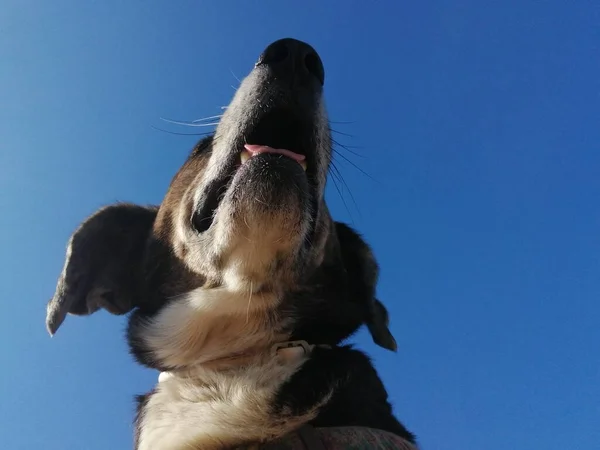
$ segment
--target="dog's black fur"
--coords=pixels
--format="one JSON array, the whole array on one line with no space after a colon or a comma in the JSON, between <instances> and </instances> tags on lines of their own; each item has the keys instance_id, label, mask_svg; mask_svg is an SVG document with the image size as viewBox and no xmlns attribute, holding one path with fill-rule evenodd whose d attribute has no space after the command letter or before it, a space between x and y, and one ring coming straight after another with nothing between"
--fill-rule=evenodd
<instances>
[{"instance_id":1,"label":"dog's black fur","mask_svg":"<svg viewBox=\"0 0 600 450\"><path fill-rule=\"evenodd\" d=\"M277 275L268 277L282 281L276 303L259 311L257 322L263 329L251 331L260 337L248 348L224 340L223 346L231 346L233 355L253 351L265 352L281 336L290 341L301 340L331 348L316 347L299 367L283 382L273 385L274 394L268 406L268 415L275 423L283 417L305 415L330 396L307 421L316 427L363 426L386 430L414 443L414 436L394 417L387 393L369 358L362 352L341 343L363 325L367 326L375 342L386 349L396 350L396 343L388 328L388 316L385 306L375 298L378 268L370 249L363 239L348 226L330 219L323 198L322 172L327 170L330 154L320 156L319 151L330 152L330 142L321 147L311 138L298 146L314 148L314 153L305 150L308 166L304 176L294 161L263 157L262 170L254 169L248 185L267 192L271 182L280 196L288 196L284 205L274 196L266 207L249 206L251 213L262 214L279 214L279 210L291 208L284 219L288 220L291 213L299 222L305 213L310 215L293 259L283 250L275 251L267 267ZM191 244L177 245L180 211L192 219L196 233L207 235L213 227L214 211L220 207L217 198L234 183L231 174L212 184L199 181L198 174L208 173L209 162L214 158L222 136L209 136L198 144L172 182L167 195L160 207L119 204L103 208L84 222L71 237L65 265L54 297L48 305L47 327L53 335L67 314L86 315L103 308L114 314L133 312L130 316L127 337L132 354L142 364L161 371L187 370L202 364L202 352L191 348L167 357L148 337L148 327L165 320L161 314L189 293L226 284L221 272L226 264L219 255L201 261L208 269L198 269L189 262L195 248ZM309 52L304 60L312 77L309 88L319 92L325 75L317 55L308 45L292 40L283 40L270 45L257 66L269 59L277 62L295 52ZM155 391L140 397L136 422L136 449L142 424ZM268 138L268 127L263 126L258 135L274 148L286 137ZM203 192L198 203L185 202L191 186ZM280 126L291 132L294 126L312 127L308 121L301 125L293 120ZM292 70L299 93L309 84L298 83L298 67ZM266 85L285 77L270 67L276 74ZM288 192L281 187L293 183L296 190ZM261 335L269 326L277 333ZM267 279L262 290L268 291L272 288ZM186 342L196 337L194 327ZM244 443L225 439L227 445ZM281 57L281 42L288 46ZM230 357L225 348L219 356ZM301 110L304 100L294 103ZM228 367L221 370L227 380ZM297 151L288 141L285 147ZM245 362L234 370L243 371ZM295 231L298 222L289 226Z\"/></svg>"}]
</instances>

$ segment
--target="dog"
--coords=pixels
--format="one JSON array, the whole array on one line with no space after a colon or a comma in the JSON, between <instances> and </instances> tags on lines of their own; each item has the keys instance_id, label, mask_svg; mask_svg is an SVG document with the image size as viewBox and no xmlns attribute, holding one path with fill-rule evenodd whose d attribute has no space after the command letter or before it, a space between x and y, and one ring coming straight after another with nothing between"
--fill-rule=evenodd
<instances>
[{"instance_id":1,"label":"dog","mask_svg":"<svg viewBox=\"0 0 600 450\"><path fill-rule=\"evenodd\" d=\"M388 311L375 295L379 267L368 244L350 226L333 220L323 197L332 154L332 140L323 95L325 72L320 56L310 45L288 37L269 44L235 94L212 135L200 140L173 179L160 207L119 203L101 208L78 227L68 242L65 263L52 299L48 302L46 326L52 336L68 315L88 315L102 309L116 315L129 313L127 337L131 353L139 363L162 372L155 389L138 399L134 441L135 450L234 448L273 441L308 424L315 427L360 426L389 431L414 445L415 437L395 417L385 388L367 355L343 342L365 324L377 345L395 352L397 344L388 327Z\"/></svg>"}]
</instances>

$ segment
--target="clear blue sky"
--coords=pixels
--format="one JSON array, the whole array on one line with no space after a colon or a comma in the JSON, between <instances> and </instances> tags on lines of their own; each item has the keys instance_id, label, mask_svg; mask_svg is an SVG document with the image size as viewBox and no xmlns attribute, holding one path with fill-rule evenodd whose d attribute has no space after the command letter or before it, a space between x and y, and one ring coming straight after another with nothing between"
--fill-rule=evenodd
<instances>
[{"instance_id":1,"label":"clear blue sky","mask_svg":"<svg viewBox=\"0 0 600 450\"><path fill-rule=\"evenodd\" d=\"M457 2L351 1L190 1L160 2L4 0L0 20L0 343L0 440L4 449L97 450L130 448L134 395L149 390L158 375L133 363L122 338L125 320L102 313L88 319L70 318L53 340L44 331L45 302L52 294L63 262L66 239L81 220L101 205L119 200L159 203L171 178L195 142L195 136L176 136L154 130L153 125L177 132L195 131L160 122L159 117L189 120L216 114L229 102L238 78L245 75L265 45L287 35L308 41L319 50L326 66L326 94L332 121L353 123L334 124L339 142L357 147L361 157L339 150L373 178L367 177L340 158L338 164L355 201L344 191L345 207L332 183L326 193L335 218L352 222L373 246L383 268L378 296L390 307L399 353L380 351L363 332L355 340L373 356L393 398L399 418L417 434L424 450L600 448L600 4L596 1L461 1Z\"/></svg>"}]
</instances>

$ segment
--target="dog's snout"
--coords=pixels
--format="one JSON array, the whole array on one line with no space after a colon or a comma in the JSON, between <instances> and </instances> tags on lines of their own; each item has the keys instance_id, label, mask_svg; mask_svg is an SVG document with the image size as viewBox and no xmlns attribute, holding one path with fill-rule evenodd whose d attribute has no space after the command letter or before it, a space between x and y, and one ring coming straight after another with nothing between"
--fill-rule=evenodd
<instances>
[{"instance_id":1,"label":"dog's snout","mask_svg":"<svg viewBox=\"0 0 600 450\"><path fill-rule=\"evenodd\" d=\"M316 51L309 45L296 39L286 38L274 42L267 47L258 60L257 66L263 65L268 67L273 71L275 75L283 80L298 81L302 82L312 79L316 79L320 85L324 85L324 68L321 59Z\"/></svg>"}]
</instances>

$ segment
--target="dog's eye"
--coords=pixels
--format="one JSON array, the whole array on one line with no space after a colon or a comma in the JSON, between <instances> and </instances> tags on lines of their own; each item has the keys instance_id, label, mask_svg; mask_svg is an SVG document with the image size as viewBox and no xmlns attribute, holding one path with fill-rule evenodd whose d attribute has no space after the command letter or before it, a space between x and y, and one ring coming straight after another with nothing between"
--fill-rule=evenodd
<instances>
[{"instance_id":1,"label":"dog's eye","mask_svg":"<svg viewBox=\"0 0 600 450\"><path fill-rule=\"evenodd\" d=\"M212 222L212 216L203 216L197 213L192 216L192 226L197 233L202 233L208 230Z\"/></svg>"},{"instance_id":2,"label":"dog's eye","mask_svg":"<svg viewBox=\"0 0 600 450\"><path fill-rule=\"evenodd\" d=\"M194 212L191 219L191 226L199 233L206 232L211 225L223 194L227 187L227 178L226 180L214 182L207 186L205 195L199 206Z\"/></svg>"},{"instance_id":3,"label":"dog's eye","mask_svg":"<svg viewBox=\"0 0 600 450\"><path fill-rule=\"evenodd\" d=\"M215 212L218 206L218 200L216 197L212 197L198 210L193 213L191 220L191 224L194 230L200 233L207 231L210 227L212 223Z\"/></svg>"}]
</instances>

